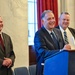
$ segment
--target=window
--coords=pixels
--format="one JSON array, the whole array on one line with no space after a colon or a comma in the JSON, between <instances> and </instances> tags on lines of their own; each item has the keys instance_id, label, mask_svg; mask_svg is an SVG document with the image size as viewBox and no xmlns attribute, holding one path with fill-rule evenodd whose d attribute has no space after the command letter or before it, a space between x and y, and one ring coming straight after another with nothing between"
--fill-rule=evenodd
<instances>
[{"instance_id":1,"label":"window","mask_svg":"<svg viewBox=\"0 0 75 75\"><path fill-rule=\"evenodd\" d=\"M35 4L37 4L36 0L28 0L28 44L30 45L34 45L34 37L35 33L37 30L37 5Z\"/></svg>"}]
</instances>

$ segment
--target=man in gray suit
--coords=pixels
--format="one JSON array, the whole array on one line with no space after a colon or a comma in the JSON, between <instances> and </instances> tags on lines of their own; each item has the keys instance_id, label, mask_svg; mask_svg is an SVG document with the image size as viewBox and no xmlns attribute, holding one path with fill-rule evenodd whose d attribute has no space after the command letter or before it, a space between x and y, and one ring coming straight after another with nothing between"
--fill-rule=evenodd
<instances>
[{"instance_id":1,"label":"man in gray suit","mask_svg":"<svg viewBox=\"0 0 75 75\"><path fill-rule=\"evenodd\" d=\"M61 31L64 41L65 41L64 31L65 32L66 32L67 39L69 44L70 44L72 50L73 48L75 51L75 29L74 29L68 26L70 26L70 14L67 12L62 12L59 18L59 25L55 28L59 28Z\"/></svg>"},{"instance_id":2,"label":"man in gray suit","mask_svg":"<svg viewBox=\"0 0 75 75\"><path fill-rule=\"evenodd\" d=\"M43 26L39 29L41 30L39 30L35 33L34 42L35 49L37 57L37 64L36 71L36 75L43 75L43 68L42 63L44 63L44 60L51 55L62 50L66 50L64 49L69 50L71 49L70 45L66 44L65 46L64 43L61 32L59 29L53 27L55 27L56 20L55 22L55 17L52 11L50 10L46 10L42 13L41 18L41 19ZM59 61L60 63L60 60Z\"/></svg>"},{"instance_id":3,"label":"man in gray suit","mask_svg":"<svg viewBox=\"0 0 75 75\"><path fill-rule=\"evenodd\" d=\"M11 69L11 68L14 64L15 58L15 54L14 54L12 42L10 36L2 32L3 26L3 22L1 16L0 17L0 75L13 75L13 73Z\"/></svg>"}]
</instances>

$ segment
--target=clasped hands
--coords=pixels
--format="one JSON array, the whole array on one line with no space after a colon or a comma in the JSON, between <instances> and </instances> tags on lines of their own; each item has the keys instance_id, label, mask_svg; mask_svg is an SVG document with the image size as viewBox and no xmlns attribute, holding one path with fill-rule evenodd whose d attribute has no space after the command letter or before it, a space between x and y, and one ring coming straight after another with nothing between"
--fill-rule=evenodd
<instances>
[{"instance_id":1,"label":"clasped hands","mask_svg":"<svg viewBox=\"0 0 75 75\"><path fill-rule=\"evenodd\" d=\"M3 63L3 64L1 65L6 66L9 68L12 64L12 60L9 58L4 58Z\"/></svg>"}]
</instances>

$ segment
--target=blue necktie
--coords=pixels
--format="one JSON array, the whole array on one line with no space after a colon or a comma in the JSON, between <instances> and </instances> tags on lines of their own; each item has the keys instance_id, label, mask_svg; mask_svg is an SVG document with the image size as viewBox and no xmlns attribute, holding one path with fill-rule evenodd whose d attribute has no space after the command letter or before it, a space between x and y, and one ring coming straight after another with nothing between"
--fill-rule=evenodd
<instances>
[{"instance_id":1,"label":"blue necktie","mask_svg":"<svg viewBox=\"0 0 75 75\"><path fill-rule=\"evenodd\" d=\"M69 44L67 34L65 30L64 32L64 38L65 44Z\"/></svg>"},{"instance_id":2,"label":"blue necktie","mask_svg":"<svg viewBox=\"0 0 75 75\"><path fill-rule=\"evenodd\" d=\"M53 32L51 32L51 36L53 40L53 41L58 49L59 47L58 42Z\"/></svg>"}]
</instances>

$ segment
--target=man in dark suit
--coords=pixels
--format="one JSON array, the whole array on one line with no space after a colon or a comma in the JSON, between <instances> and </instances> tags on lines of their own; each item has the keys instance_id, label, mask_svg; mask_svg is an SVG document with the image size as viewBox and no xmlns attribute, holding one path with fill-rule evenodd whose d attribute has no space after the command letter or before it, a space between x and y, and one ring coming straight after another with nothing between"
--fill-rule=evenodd
<instances>
[{"instance_id":1,"label":"man in dark suit","mask_svg":"<svg viewBox=\"0 0 75 75\"><path fill-rule=\"evenodd\" d=\"M14 64L15 56L13 49L12 41L11 40L10 36L2 32L3 26L3 22L1 16L0 17L0 75L13 75L13 73L11 69L11 68Z\"/></svg>"},{"instance_id":2,"label":"man in dark suit","mask_svg":"<svg viewBox=\"0 0 75 75\"><path fill-rule=\"evenodd\" d=\"M69 43L71 47L71 49L75 49L75 29L74 29L70 27L69 28L70 22L70 14L67 12L62 12L59 18L59 26L55 27L58 28L62 31L61 32L64 40L64 30L66 32L67 38Z\"/></svg>"},{"instance_id":3,"label":"man in dark suit","mask_svg":"<svg viewBox=\"0 0 75 75\"><path fill-rule=\"evenodd\" d=\"M41 30L38 30L35 34L34 41L35 51L36 49L37 60L36 75L43 75L43 68L42 63L44 63L44 60L49 56L61 50L65 50L63 49L70 50L71 48L69 44L68 46L68 44L64 46L64 43L61 32L59 29L53 27L55 27L56 20L55 22L55 17L52 11L50 10L46 10L42 13L41 18L41 19L43 26L39 29ZM55 36L55 41L54 39ZM54 38L53 36L54 34Z\"/></svg>"}]
</instances>

